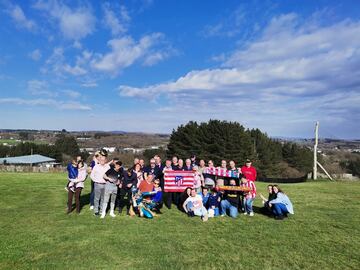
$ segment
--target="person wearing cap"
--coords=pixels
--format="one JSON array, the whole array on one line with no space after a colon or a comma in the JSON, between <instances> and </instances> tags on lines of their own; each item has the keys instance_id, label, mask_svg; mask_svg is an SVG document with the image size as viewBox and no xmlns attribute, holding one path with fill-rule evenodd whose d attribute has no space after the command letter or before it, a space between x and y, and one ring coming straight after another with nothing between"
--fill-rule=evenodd
<instances>
[{"instance_id":1,"label":"person wearing cap","mask_svg":"<svg viewBox=\"0 0 360 270\"><path fill-rule=\"evenodd\" d=\"M257 176L257 172L255 168L255 167L252 166L252 163L250 159L247 159L245 165L241 167L241 172L244 178L245 177L247 180L252 181L256 181Z\"/></svg>"}]
</instances>

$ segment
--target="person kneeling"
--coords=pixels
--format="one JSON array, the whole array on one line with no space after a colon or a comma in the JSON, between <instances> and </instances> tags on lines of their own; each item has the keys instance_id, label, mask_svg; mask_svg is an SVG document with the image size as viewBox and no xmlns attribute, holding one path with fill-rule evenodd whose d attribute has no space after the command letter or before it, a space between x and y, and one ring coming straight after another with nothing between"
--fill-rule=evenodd
<instances>
[{"instance_id":1,"label":"person kneeling","mask_svg":"<svg viewBox=\"0 0 360 270\"><path fill-rule=\"evenodd\" d=\"M277 195L276 199L269 201L269 207L271 207L275 216L275 219L282 220L288 213L293 214L294 214L293 206L290 200L286 194L276 185L273 186L273 192Z\"/></svg>"},{"instance_id":2,"label":"person kneeling","mask_svg":"<svg viewBox=\"0 0 360 270\"><path fill-rule=\"evenodd\" d=\"M208 203L208 213L209 217L215 217L220 215L220 210L219 212L221 198L220 195L216 189L214 188L209 196Z\"/></svg>"},{"instance_id":3,"label":"person kneeling","mask_svg":"<svg viewBox=\"0 0 360 270\"><path fill-rule=\"evenodd\" d=\"M206 209L203 205L202 198L201 196L197 194L195 189L191 189L191 191L190 195L185 201L183 204L184 211L187 213L189 212L189 207L188 203L190 202L191 207L190 210L191 211L197 216L200 216L204 222L208 220L208 214Z\"/></svg>"},{"instance_id":4,"label":"person kneeling","mask_svg":"<svg viewBox=\"0 0 360 270\"><path fill-rule=\"evenodd\" d=\"M227 211L228 209L230 217L235 218L238 216L239 193L235 191L226 191L225 190L223 199L224 198L221 202L221 216L225 216ZM236 183L234 179L231 179L229 184L231 185L229 186L234 186L237 184Z\"/></svg>"}]
</instances>

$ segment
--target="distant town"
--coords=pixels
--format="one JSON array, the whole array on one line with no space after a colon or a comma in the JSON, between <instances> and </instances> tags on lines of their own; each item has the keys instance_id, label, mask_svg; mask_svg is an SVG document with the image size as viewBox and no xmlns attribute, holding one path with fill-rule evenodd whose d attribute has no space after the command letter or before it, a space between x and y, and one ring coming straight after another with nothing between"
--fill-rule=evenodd
<instances>
[{"instance_id":1,"label":"distant town","mask_svg":"<svg viewBox=\"0 0 360 270\"><path fill-rule=\"evenodd\" d=\"M122 153L129 152L136 154L140 154L147 149L157 149L161 148L166 149L171 134L157 134L117 131L79 131L69 132L65 130L22 130L0 129L0 144L8 146L14 145L18 143L27 141L36 143L53 145L56 140L57 135L65 131L75 137L81 151L86 151L91 154L100 148L104 148L111 153L118 152ZM319 139L319 153L327 154L328 152L337 151L355 153L360 153L360 139L353 140L349 140L325 138ZM302 138L297 138L275 137L272 139L282 142L287 142L289 141L312 148L314 143L314 139Z\"/></svg>"},{"instance_id":2,"label":"distant town","mask_svg":"<svg viewBox=\"0 0 360 270\"><path fill-rule=\"evenodd\" d=\"M157 149L162 148L166 149L170 135L168 134L155 134L137 133L117 131L109 132L97 131L75 132L68 132L64 130L11 130L2 129L0 132L0 144L7 146L15 145L21 142L28 142L53 145L55 142L59 134L66 132L73 136L76 140L81 151L93 154L101 148L105 149L110 153L127 153L140 154L149 149Z\"/></svg>"}]
</instances>

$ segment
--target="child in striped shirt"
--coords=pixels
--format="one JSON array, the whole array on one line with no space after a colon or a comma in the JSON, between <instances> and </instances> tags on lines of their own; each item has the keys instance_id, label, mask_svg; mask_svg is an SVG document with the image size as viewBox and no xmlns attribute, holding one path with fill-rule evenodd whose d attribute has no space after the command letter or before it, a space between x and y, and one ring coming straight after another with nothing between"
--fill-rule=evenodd
<instances>
[{"instance_id":1,"label":"child in striped shirt","mask_svg":"<svg viewBox=\"0 0 360 270\"><path fill-rule=\"evenodd\" d=\"M254 181L247 180L246 178L242 178L241 181L241 186L244 187L249 188L250 190L250 191L245 193L244 195L245 199L245 210L244 215L254 216L253 207L253 203L256 196L256 187L254 183Z\"/></svg>"}]
</instances>

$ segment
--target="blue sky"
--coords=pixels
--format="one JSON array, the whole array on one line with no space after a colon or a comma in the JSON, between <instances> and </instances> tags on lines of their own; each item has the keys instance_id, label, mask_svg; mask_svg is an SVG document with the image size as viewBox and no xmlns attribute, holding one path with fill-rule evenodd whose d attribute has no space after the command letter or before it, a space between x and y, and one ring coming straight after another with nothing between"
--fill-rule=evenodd
<instances>
[{"instance_id":1,"label":"blue sky","mask_svg":"<svg viewBox=\"0 0 360 270\"><path fill-rule=\"evenodd\" d=\"M360 1L265 1L211 1L139 0L117 1L45 1L41 0L17 1L0 0L0 84L1 128L57 129L78 130L119 130L170 133L174 128L191 120L204 121L215 119L238 121L248 128L258 128L272 136L312 137L315 121L320 121L320 136L336 138L360 138L360 20Z\"/></svg>"}]
</instances>

